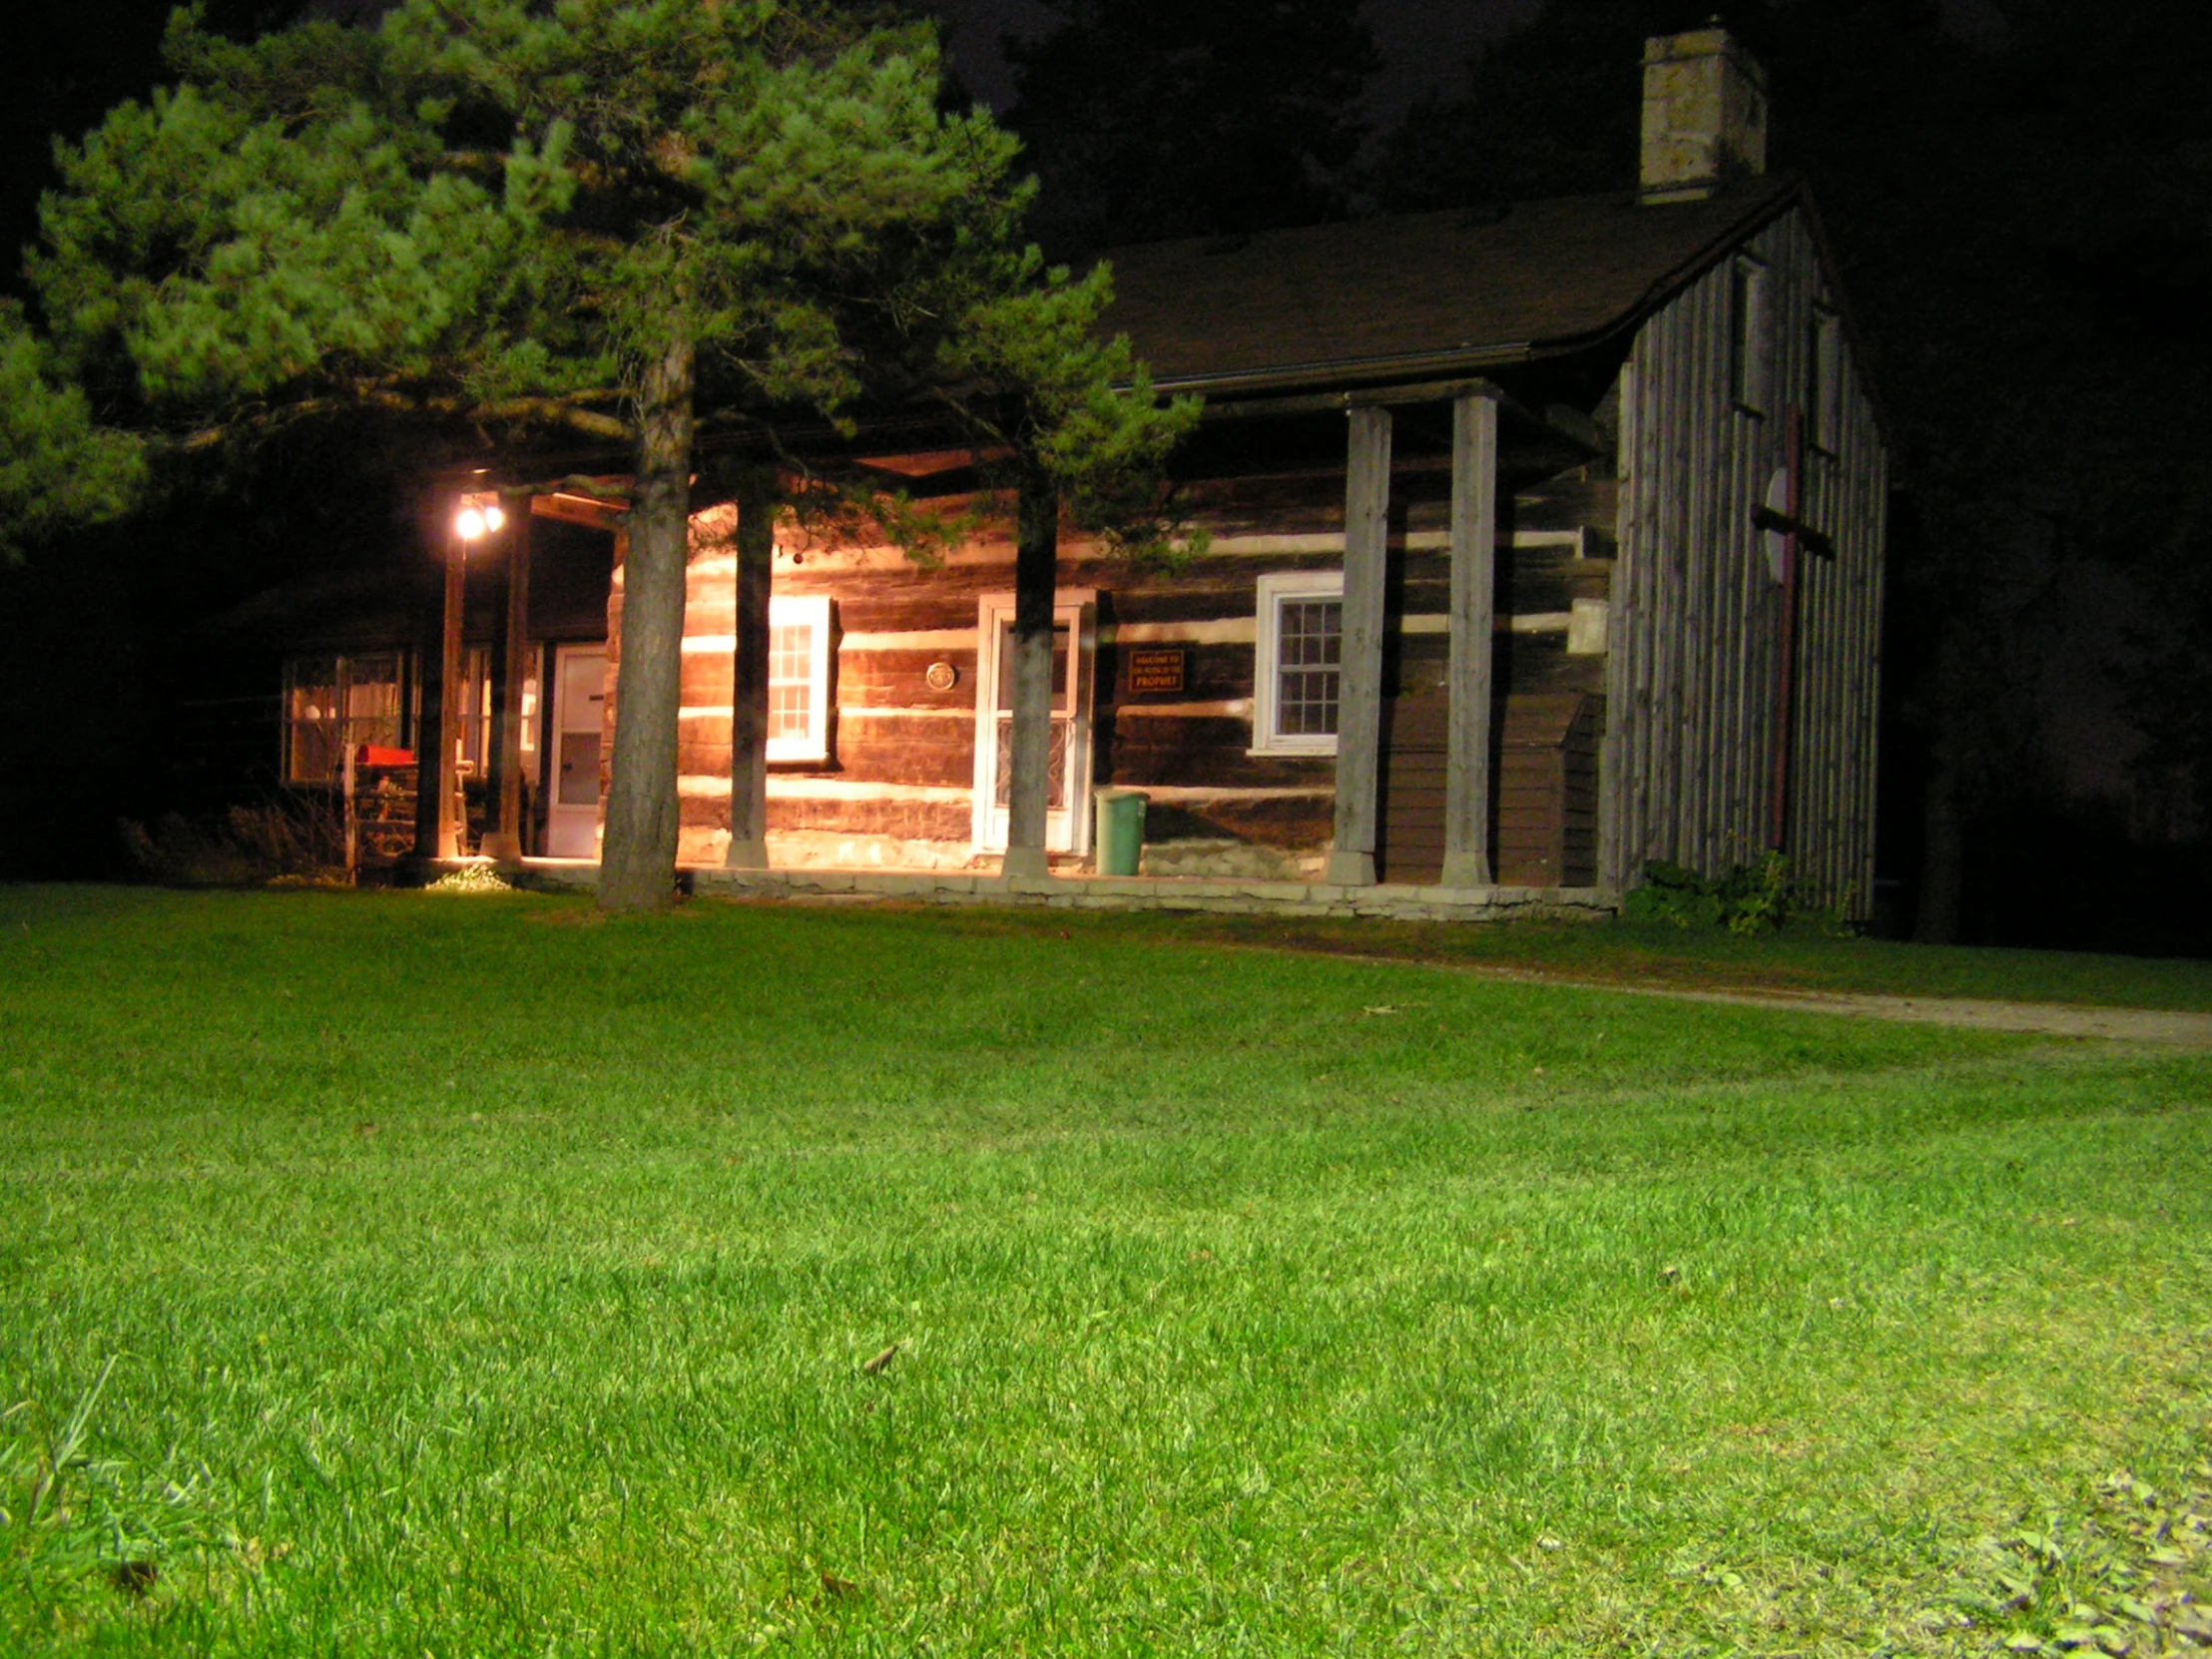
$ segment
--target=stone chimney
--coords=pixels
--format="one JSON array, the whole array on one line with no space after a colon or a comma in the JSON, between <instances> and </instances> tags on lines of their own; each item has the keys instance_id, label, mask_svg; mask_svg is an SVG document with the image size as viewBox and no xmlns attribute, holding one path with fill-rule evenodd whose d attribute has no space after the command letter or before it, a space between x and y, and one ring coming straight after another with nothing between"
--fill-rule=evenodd
<instances>
[{"instance_id":1,"label":"stone chimney","mask_svg":"<svg viewBox=\"0 0 2212 1659\"><path fill-rule=\"evenodd\" d=\"M1640 199L1648 205L1709 199L1728 179L1764 174L1767 148L1768 107L1765 72L1716 20L1707 28L1646 40L1641 119Z\"/></svg>"}]
</instances>

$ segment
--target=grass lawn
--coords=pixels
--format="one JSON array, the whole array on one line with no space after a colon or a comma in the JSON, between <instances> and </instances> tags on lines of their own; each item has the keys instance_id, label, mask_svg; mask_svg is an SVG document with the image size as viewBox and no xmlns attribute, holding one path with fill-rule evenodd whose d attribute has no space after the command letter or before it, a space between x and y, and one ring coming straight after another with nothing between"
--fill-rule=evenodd
<instances>
[{"instance_id":1,"label":"grass lawn","mask_svg":"<svg viewBox=\"0 0 2212 1659\"><path fill-rule=\"evenodd\" d=\"M1738 1654L1998 1653L2105 1637L2150 1654L2184 1586L2205 1597L2212 1482L2212 1060L1504 982L1430 968L1251 951L1112 920L714 905L610 924L573 898L0 890L0 1651L201 1654Z\"/></svg>"}]
</instances>

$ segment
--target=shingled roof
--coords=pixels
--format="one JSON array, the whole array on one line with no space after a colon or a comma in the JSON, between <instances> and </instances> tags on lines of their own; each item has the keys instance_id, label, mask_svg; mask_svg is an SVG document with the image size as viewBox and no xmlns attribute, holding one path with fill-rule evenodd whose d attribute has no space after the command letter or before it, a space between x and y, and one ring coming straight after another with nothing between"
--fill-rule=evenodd
<instances>
[{"instance_id":1,"label":"shingled roof","mask_svg":"<svg viewBox=\"0 0 2212 1659\"><path fill-rule=\"evenodd\" d=\"M1328 385L1506 362L1589 344L1638 319L1795 198L1798 186L1786 178L1744 181L1706 202L1641 207L1630 193L1556 199L1487 210L1381 217L1233 239L1197 239L1111 250L1116 298L1105 323L1126 334L1161 383L1252 389Z\"/></svg>"}]
</instances>

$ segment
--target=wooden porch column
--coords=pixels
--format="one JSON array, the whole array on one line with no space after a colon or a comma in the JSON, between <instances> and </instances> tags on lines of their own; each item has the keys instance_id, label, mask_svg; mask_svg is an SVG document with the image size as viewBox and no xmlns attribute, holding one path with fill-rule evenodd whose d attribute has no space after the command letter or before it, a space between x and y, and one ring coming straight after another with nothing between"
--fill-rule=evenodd
<instances>
[{"instance_id":1,"label":"wooden porch column","mask_svg":"<svg viewBox=\"0 0 2212 1659\"><path fill-rule=\"evenodd\" d=\"M727 868L767 869L767 748L770 708L770 609L773 575L773 522L776 477L772 466L747 466L736 479L736 550L731 782Z\"/></svg>"},{"instance_id":2,"label":"wooden porch column","mask_svg":"<svg viewBox=\"0 0 2212 1659\"><path fill-rule=\"evenodd\" d=\"M999 872L1006 878L1042 878L1048 874L1046 839L1049 788L1054 610L1059 502L1056 489L1049 479L1024 479L1018 496L1007 848ZM979 640L979 650L987 653L993 642ZM1071 812L1085 804L1069 803Z\"/></svg>"},{"instance_id":3,"label":"wooden porch column","mask_svg":"<svg viewBox=\"0 0 2212 1659\"><path fill-rule=\"evenodd\" d=\"M465 828L460 809L457 752L462 720L463 632L466 545L451 522L454 503L447 503L447 523L442 526L445 561L437 717L434 724L437 740L435 757L418 757L418 789L427 779L436 796L435 857L445 861L461 857ZM431 725L425 708L425 725Z\"/></svg>"},{"instance_id":4,"label":"wooden porch column","mask_svg":"<svg viewBox=\"0 0 2212 1659\"><path fill-rule=\"evenodd\" d=\"M1491 396L1470 393L1454 399L1451 449L1448 716L1442 885L1452 887L1488 886L1493 879L1488 840L1496 521L1497 407Z\"/></svg>"},{"instance_id":5,"label":"wooden porch column","mask_svg":"<svg viewBox=\"0 0 2212 1659\"><path fill-rule=\"evenodd\" d=\"M1372 884L1377 878L1379 753L1381 736L1382 638L1392 417L1388 408L1367 406L1350 409L1334 847L1326 873L1332 884Z\"/></svg>"},{"instance_id":6,"label":"wooden porch column","mask_svg":"<svg viewBox=\"0 0 2212 1659\"><path fill-rule=\"evenodd\" d=\"M523 852L521 832L523 689L530 670L527 613L530 513L527 501L519 501L506 518L502 621L492 655L492 727L486 747L493 818L480 849L488 856L506 863L519 862Z\"/></svg>"},{"instance_id":7,"label":"wooden porch column","mask_svg":"<svg viewBox=\"0 0 2212 1659\"><path fill-rule=\"evenodd\" d=\"M443 673L445 626L445 592L451 561L450 497L439 495L429 501L423 523L425 557L417 617L415 661L418 698L411 741L416 763L415 828L412 856L418 867L440 857L441 817L438 802L436 753L447 689Z\"/></svg>"}]
</instances>

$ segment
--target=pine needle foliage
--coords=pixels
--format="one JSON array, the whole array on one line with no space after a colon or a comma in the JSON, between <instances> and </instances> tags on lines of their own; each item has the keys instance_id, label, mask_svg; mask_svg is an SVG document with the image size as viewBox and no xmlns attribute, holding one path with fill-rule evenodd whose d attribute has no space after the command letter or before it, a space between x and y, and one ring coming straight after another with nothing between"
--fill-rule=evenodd
<instances>
[{"instance_id":1,"label":"pine needle foliage","mask_svg":"<svg viewBox=\"0 0 2212 1659\"><path fill-rule=\"evenodd\" d=\"M633 483L627 528L623 660L601 897L612 908L657 908L673 891L677 677L690 494L702 434L731 429L773 449L794 424L849 423L867 400L930 401L961 414L1010 405L1023 466L1084 503L1137 499L1194 408L1160 407L1123 346L1092 340L1109 285L1049 269L1020 240L1030 189L1013 171L1017 145L981 111L945 112L933 32L821 0L404 0L372 31L314 21L248 44L219 39L181 11L167 43L177 82L59 152L63 186L42 204L42 239L27 263L37 314L0 313L0 373L10 394L0 430L0 514L14 533L123 513L165 465L317 417L370 410L477 445L583 441L627 452Z\"/></svg>"}]
</instances>

